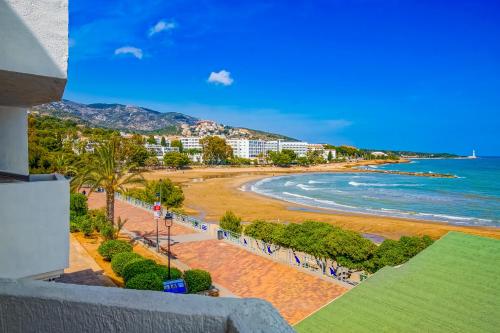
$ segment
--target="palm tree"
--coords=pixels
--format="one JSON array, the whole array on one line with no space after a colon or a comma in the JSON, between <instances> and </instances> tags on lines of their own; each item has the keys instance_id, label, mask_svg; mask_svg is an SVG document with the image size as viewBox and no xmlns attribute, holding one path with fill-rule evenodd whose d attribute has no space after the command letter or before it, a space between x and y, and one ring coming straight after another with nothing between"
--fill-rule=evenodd
<instances>
[{"instance_id":1,"label":"palm tree","mask_svg":"<svg viewBox=\"0 0 500 333\"><path fill-rule=\"evenodd\" d=\"M96 148L95 153L92 159L84 165L71 182L72 189L78 190L85 184L91 187L90 192L100 187L104 189L106 193L106 215L108 220L114 224L114 195L116 191L124 191L126 185L133 184L143 183L144 179L140 171L133 171L135 165L120 157L119 148L119 142L116 140L111 140L101 144Z\"/></svg>"}]
</instances>

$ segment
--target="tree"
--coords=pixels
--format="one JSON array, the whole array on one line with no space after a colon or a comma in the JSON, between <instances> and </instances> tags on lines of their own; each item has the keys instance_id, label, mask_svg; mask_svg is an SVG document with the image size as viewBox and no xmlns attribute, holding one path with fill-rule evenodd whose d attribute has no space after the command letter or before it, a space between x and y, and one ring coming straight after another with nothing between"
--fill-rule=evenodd
<instances>
[{"instance_id":1,"label":"tree","mask_svg":"<svg viewBox=\"0 0 500 333\"><path fill-rule=\"evenodd\" d=\"M307 159L309 163L314 165L317 164L324 164L325 162L324 157L323 159L322 151L316 150L312 151L307 152Z\"/></svg>"},{"instance_id":2,"label":"tree","mask_svg":"<svg viewBox=\"0 0 500 333\"><path fill-rule=\"evenodd\" d=\"M110 140L97 146L93 158L83 165L71 182L72 189L80 189L84 184L91 185L90 193L99 187L103 187L106 192L106 215L108 220L114 224L114 196L116 191L124 191L126 185L133 184L143 183L144 179L139 171L131 171L136 165L132 164L125 160L119 159L120 142L117 140Z\"/></svg>"},{"instance_id":3,"label":"tree","mask_svg":"<svg viewBox=\"0 0 500 333\"><path fill-rule=\"evenodd\" d=\"M160 142L161 146L166 147L167 145L167 143L165 137L162 136L161 139L161 144Z\"/></svg>"},{"instance_id":4,"label":"tree","mask_svg":"<svg viewBox=\"0 0 500 333\"><path fill-rule=\"evenodd\" d=\"M181 141L179 140L172 140L170 145L172 146L170 147L177 147L179 150L179 152L183 152L183 145Z\"/></svg>"},{"instance_id":5,"label":"tree","mask_svg":"<svg viewBox=\"0 0 500 333\"><path fill-rule=\"evenodd\" d=\"M221 228L227 230L240 234L242 230L241 222L241 218L236 216L232 211L226 211L224 215L220 218L219 224Z\"/></svg>"},{"instance_id":6,"label":"tree","mask_svg":"<svg viewBox=\"0 0 500 333\"><path fill-rule=\"evenodd\" d=\"M310 164L314 164L314 163L310 161L307 157L301 156L296 159L297 164L301 166L309 166Z\"/></svg>"},{"instance_id":7,"label":"tree","mask_svg":"<svg viewBox=\"0 0 500 333\"><path fill-rule=\"evenodd\" d=\"M327 159L329 163L333 160L333 154L331 150L329 150L328 154Z\"/></svg>"},{"instance_id":8,"label":"tree","mask_svg":"<svg viewBox=\"0 0 500 333\"><path fill-rule=\"evenodd\" d=\"M133 197L150 204L154 203L158 199L157 194L161 195L160 199L161 203L167 207L167 209L180 207L184 200L184 195L182 189L174 184L169 178L158 181L150 181L146 182L144 188L134 188L128 189L125 193L129 196Z\"/></svg>"},{"instance_id":9,"label":"tree","mask_svg":"<svg viewBox=\"0 0 500 333\"><path fill-rule=\"evenodd\" d=\"M366 260L370 259L377 247L369 240L364 238L358 233L338 228L334 228L333 232L329 233L324 242L328 255L340 265L353 268L361 268Z\"/></svg>"},{"instance_id":10,"label":"tree","mask_svg":"<svg viewBox=\"0 0 500 333\"><path fill-rule=\"evenodd\" d=\"M210 165L221 164L227 164L228 160L233 157L233 151L231 146L226 143L225 139L215 136L209 136L201 139L200 142L203 148L203 159L205 163Z\"/></svg>"},{"instance_id":11,"label":"tree","mask_svg":"<svg viewBox=\"0 0 500 333\"><path fill-rule=\"evenodd\" d=\"M144 164L145 164L146 167L156 167L160 165L160 163L159 159L155 156L151 156L147 158Z\"/></svg>"},{"instance_id":12,"label":"tree","mask_svg":"<svg viewBox=\"0 0 500 333\"><path fill-rule=\"evenodd\" d=\"M130 162L138 166L142 167L146 166L145 165L146 160L150 157L150 154L148 150L142 145L132 145L130 149L130 154L129 159L130 157Z\"/></svg>"},{"instance_id":13,"label":"tree","mask_svg":"<svg viewBox=\"0 0 500 333\"><path fill-rule=\"evenodd\" d=\"M183 167L189 164L190 160L187 154L182 153L178 152L168 152L163 156L163 161L164 165L170 167L178 169Z\"/></svg>"},{"instance_id":14,"label":"tree","mask_svg":"<svg viewBox=\"0 0 500 333\"><path fill-rule=\"evenodd\" d=\"M271 161L273 165L284 167L290 166L292 164L293 160L291 157L291 155L283 152L278 152L270 151L269 154L269 158Z\"/></svg>"},{"instance_id":15,"label":"tree","mask_svg":"<svg viewBox=\"0 0 500 333\"><path fill-rule=\"evenodd\" d=\"M153 135L150 135L147 140L147 143L150 144L156 144L156 141Z\"/></svg>"}]
</instances>

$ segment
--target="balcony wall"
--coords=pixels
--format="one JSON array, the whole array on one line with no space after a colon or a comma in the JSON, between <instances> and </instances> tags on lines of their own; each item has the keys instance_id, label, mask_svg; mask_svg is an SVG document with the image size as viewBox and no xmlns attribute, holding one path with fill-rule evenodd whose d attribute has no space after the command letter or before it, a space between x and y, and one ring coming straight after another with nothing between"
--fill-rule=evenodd
<instances>
[{"instance_id":1,"label":"balcony wall","mask_svg":"<svg viewBox=\"0 0 500 333\"><path fill-rule=\"evenodd\" d=\"M0 172L6 172L21 175L28 175L28 158L27 115L26 110L22 108L10 107L4 107L0 106Z\"/></svg>"},{"instance_id":2,"label":"balcony wall","mask_svg":"<svg viewBox=\"0 0 500 333\"><path fill-rule=\"evenodd\" d=\"M180 295L151 291L127 290L116 288L82 286L39 281L16 281L0 279L0 332L7 332L154 332L171 333L198 332L223 333L270 332L277 333L294 332L291 328L269 302L257 299L216 298L194 295Z\"/></svg>"},{"instance_id":3,"label":"balcony wall","mask_svg":"<svg viewBox=\"0 0 500 333\"><path fill-rule=\"evenodd\" d=\"M59 100L63 93L67 77L68 41L68 5L67 0L39 0L35 1L17 0L1 0L0 6L0 105L19 106L29 106Z\"/></svg>"},{"instance_id":4,"label":"balcony wall","mask_svg":"<svg viewBox=\"0 0 500 333\"><path fill-rule=\"evenodd\" d=\"M69 245L69 183L64 177L57 175L30 175L30 181L20 181L0 182L0 277L15 278L31 277L38 278L46 278L59 275L64 268L68 267Z\"/></svg>"}]
</instances>

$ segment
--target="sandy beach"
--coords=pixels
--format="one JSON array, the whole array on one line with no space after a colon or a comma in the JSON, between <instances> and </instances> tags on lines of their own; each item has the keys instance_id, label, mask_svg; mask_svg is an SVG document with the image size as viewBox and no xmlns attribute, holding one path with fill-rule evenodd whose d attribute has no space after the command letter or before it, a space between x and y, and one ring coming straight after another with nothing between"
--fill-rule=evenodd
<instances>
[{"instance_id":1,"label":"sandy beach","mask_svg":"<svg viewBox=\"0 0 500 333\"><path fill-rule=\"evenodd\" d=\"M451 230L491 237L500 238L500 228L455 226L437 222L396 218L391 217L348 213L299 205L263 196L250 191L242 191L245 184L264 178L294 173L359 171L351 168L356 166L380 164L386 164L387 160L344 163L306 167L292 167L288 168L270 167L203 167L177 171L159 170L146 173L145 178L149 180L164 178L169 178L183 188L185 195L184 208L188 214L200 217L210 221L216 222L225 211L232 210L246 222L261 219L277 222L302 222L308 220L313 220L326 222L359 232L378 235L388 238L396 239L403 235L428 235L434 238L438 238Z\"/></svg>"}]
</instances>

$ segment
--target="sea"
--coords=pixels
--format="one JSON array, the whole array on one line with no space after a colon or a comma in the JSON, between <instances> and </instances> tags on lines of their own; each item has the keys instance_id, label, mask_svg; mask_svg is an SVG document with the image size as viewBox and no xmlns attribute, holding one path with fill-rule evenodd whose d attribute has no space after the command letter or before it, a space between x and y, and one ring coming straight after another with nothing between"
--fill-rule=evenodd
<instances>
[{"instance_id":1,"label":"sea","mask_svg":"<svg viewBox=\"0 0 500 333\"><path fill-rule=\"evenodd\" d=\"M365 167L371 169L429 173L453 174L457 178L439 178L392 174L359 172L299 174L266 178L250 185L251 190L260 194L278 199L311 207L356 213L398 217L443 222L455 225L500 227L500 157L479 157L475 159L415 159L403 164L389 164Z\"/></svg>"}]
</instances>

